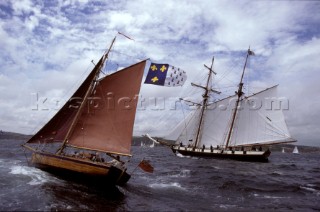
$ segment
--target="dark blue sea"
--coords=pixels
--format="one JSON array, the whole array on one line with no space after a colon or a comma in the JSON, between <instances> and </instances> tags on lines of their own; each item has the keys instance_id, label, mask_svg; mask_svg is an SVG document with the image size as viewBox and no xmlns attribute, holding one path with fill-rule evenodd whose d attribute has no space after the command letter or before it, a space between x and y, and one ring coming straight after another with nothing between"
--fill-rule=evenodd
<instances>
[{"instance_id":1,"label":"dark blue sea","mask_svg":"<svg viewBox=\"0 0 320 212\"><path fill-rule=\"evenodd\" d=\"M188 158L175 156L167 147L132 146L132 152L134 156L128 168L130 173L134 170L142 158L148 159L154 167L153 175L136 168L127 186L105 189L93 187L72 181L67 181L35 168L28 166L23 150L19 145L24 141L6 140L0 140L0 182L1 186L0 195L0 211L7 211L112 211L274 211L320 211L320 153L302 153L297 155L289 153L273 152L268 163L261 163L243 162L228 160Z\"/></svg>"}]
</instances>

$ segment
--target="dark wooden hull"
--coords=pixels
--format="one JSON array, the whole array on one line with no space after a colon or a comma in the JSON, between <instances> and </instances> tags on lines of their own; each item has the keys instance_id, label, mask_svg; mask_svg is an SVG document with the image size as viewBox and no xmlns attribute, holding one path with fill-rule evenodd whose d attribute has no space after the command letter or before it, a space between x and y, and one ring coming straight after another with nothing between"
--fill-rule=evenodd
<instances>
[{"instance_id":1,"label":"dark wooden hull","mask_svg":"<svg viewBox=\"0 0 320 212\"><path fill-rule=\"evenodd\" d=\"M215 149L211 151L210 149L204 149L206 150L198 149L194 149L190 148L173 146L171 149L175 154L179 153L184 156L212 158L229 159L242 161L263 162L268 162L268 157L269 157L271 153L269 149L265 151L237 151L225 150Z\"/></svg>"},{"instance_id":2,"label":"dark wooden hull","mask_svg":"<svg viewBox=\"0 0 320 212\"><path fill-rule=\"evenodd\" d=\"M91 184L102 185L106 186L119 185L123 185L129 180L131 176L127 173L125 168L121 168L113 165L111 163L93 162L89 160L60 155L45 152L41 152L35 151L32 155L31 163L35 166L41 169L68 179L73 179Z\"/></svg>"}]
</instances>

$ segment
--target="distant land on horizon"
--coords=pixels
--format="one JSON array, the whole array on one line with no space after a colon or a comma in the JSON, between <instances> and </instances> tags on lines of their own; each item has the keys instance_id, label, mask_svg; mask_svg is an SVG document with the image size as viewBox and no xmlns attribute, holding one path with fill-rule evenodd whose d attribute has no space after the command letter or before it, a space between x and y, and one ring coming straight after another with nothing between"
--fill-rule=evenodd
<instances>
[{"instance_id":1,"label":"distant land on horizon","mask_svg":"<svg viewBox=\"0 0 320 212\"><path fill-rule=\"evenodd\" d=\"M278 144L270 147L271 151L276 151L274 152L282 151L282 147L286 150L284 151L289 153L293 151L294 146L298 146L298 148L300 153L307 152L319 152L320 154L320 147L291 144ZM27 140L33 135L27 135L19 133L2 131L1 129L0 134L0 140L4 139L9 140ZM141 146L142 142L144 146L148 146L152 145L152 141L150 141L147 137L139 136L133 136L132 143L133 146ZM169 143L174 143L174 141L170 141L163 139ZM162 139L157 137L156 137L156 139Z\"/></svg>"},{"instance_id":2,"label":"distant land on horizon","mask_svg":"<svg viewBox=\"0 0 320 212\"><path fill-rule=\"evenodd\" d=\"M0 139L7 139L14 140L12 139L21 140L25 140L29 139L32 135L27 135L19 133L11 132L9 132L3 131L1 129L0 134Z\"/></svg>"}]
</instances>

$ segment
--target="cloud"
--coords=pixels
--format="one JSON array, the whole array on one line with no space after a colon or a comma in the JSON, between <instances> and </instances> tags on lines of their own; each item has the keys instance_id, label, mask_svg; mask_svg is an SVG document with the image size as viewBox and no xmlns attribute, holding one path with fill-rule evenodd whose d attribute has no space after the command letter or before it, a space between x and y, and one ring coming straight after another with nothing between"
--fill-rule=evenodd
<instances>
[{"instance_id":1,"label":"cloud","mask_svg":"<svg viewBox=\"0 0 320 212\"><path fill-rule=\"evenodd\" d=\"M54 110L50 111L49 115L45 115L45 111L32 111L34 93L39 93L39 97L51 99L50 107L56 108L56 99L67 99L93 67L91 60L97 61L119 30L135 40L118 37L107 68L110 73L120 67L124 67L145 58L149 58L155 62L165 62L184 69L188 74L188 80L184 88L160 88L156 86L142 85L141 95L148 99L152 97L177 98L181 96L188 96L195 99L201 98L202 90L190 87L190 82L201 83L208 73L203 64L210 65L212 56L215 56L214 70L219 74L214 79L214 87L221 90L226 94L214 98L222 98L233 93L237 86L245 58L245 52L249 45L257 55L250 60L245 81L246 92L250 93L267 86L280 83L280 94L290 99L290 110L285 112L289 128L293 136L303 144L318 145L315 135L319 133L319 102L316 98L319 87L317 81L319 77L318 67L319 43L320 4L315 1L218 1L207 0L195 2L185 0L171 1L149 1L145 0L131 1L95 1L79 0L41 2L29 0L21 1L0 1L0 40L1 44L0 55L0 100L0 128L4 130L31 133L53 114ZM135 127L136 132L167 132L184 116L181 110L157 110L148 107L146 111L138 111ZM150 124L155 120L160 120L157 127ZM37 120L43 121L37 125Z\"/></svg>"}]
</instances>

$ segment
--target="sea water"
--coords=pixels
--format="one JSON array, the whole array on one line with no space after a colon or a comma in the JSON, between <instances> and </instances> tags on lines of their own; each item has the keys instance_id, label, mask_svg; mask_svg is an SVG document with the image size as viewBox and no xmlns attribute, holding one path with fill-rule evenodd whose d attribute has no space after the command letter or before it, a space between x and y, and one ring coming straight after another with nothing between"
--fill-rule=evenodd
<instances>
[{"instance_id":1,"label":"sea water","mask_svg":"<svg viewBox=\"0 0 320 212\"><path fill-rule=\"evenodd\" d=\"M133 157L128 167L129 173L133 172L132 177L126 186L106 189L94 188L87 185L61 179L53 175L28 165L24 152L20 145L24 141L6 140L0 140L0 182L1 186L0 195L0 211L7 211L19 210L26 211L78 210L147 211L231 211L239 210L246 211L268 210L291 211L305 211L320 210L320 153L302 153L298 155L288 153L272 152L268 163L259 163L212 159L192 158L174 155L167 147L132 146ZM147 173L135 168L143 158L149 160L154 169L153 173Z\"/></svg>"}]
</instances>

